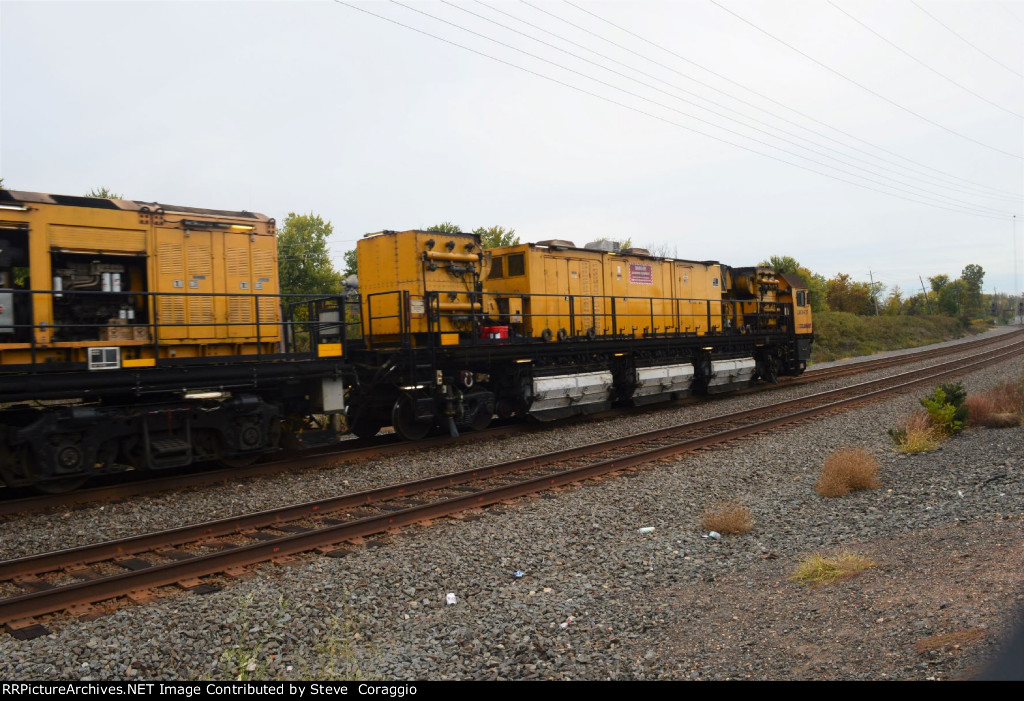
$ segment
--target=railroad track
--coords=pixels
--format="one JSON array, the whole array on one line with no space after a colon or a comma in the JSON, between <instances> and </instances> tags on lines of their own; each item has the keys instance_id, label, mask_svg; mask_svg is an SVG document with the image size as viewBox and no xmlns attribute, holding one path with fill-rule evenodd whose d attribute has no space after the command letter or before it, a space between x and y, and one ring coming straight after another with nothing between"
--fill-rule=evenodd
<instances>
[{"instance_id":1,"label":"railroad track","mask_svg":"<svg viewBox=\"0 0 1024 701\"><path fill-rule=\"evenodd\" d=\"M989 350L969 360L954 360L889 377L688 424L372 490L93 545L0 562L0 588L20 591L0 601L0 620L11 633L24 639L47 632L36 618L61 611L82 615L94 612L94 605L127 596L136 601L151 597L156 588L174 586L200 591L210 586L208 577L240 576L249 566L315 551L330 556L345 556L364 538L415 523L453 515L687 453L837 411L997 363L1024 352L1024 340L1010 346Z\"/></svg>"},{"instance_id":2,"label":"railroad track","mask_svg":"<svg viewBox=\"0 0 1024 701\"><path fill-rule=\"evenodd\" d=\"M414 442L401 441L397 436L387 435L369 439L344 441L340 444L293 453L247 467L212 470L178 471L155 477L148 473L126 473L112 478L125 481L62 494L37 495L24 491L0 489L0 517L77 505L110 502L133 496L223 484L242 479L271 475L287 471L305 469L327 463L336 464L364 460L449 444L454 440L446 435L438 435ZM957 345L850 363L826 368L812 368L797 378L785 378L777 385L761 385L745 390L707 397L655 404L639 408L614 409L585 417L573 417L557 424L513 423L496 426L473 435L491 438L561 427L580 421L660 411L681 406L685 401L698 402L718 400L785 387L814 383L938 357L1006 342L1024 334L1024 329L990 337L969 341Z\"/></svg>"},{"instance_id":3,"label":"railroad track","mask_svg":"<svg viewBox=\"0 0 1024 701\"><path fill-rule=\"evenodd\" d=\"M812 368L796 378L786 378L784 384L788 385L822 381L828 379L880 369L933 358L940 358L961 350L977 349L1007 341L1024 335L1024 328L1001 334L954 345L879 358L834 365L826 368Z\"/></svg>"}]
</instances>

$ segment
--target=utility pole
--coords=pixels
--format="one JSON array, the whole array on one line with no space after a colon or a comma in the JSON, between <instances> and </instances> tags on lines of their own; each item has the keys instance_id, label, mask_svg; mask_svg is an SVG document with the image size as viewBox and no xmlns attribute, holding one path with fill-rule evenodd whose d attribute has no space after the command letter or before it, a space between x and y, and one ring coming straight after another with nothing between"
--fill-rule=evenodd
<instances>
[{"instance_id":1,"label":"utility pole","mask_svg":"<svg viewBox=\"0 0 1024 701\"><path fill-rule=\"evenodd\" d=\"M1017 252L1016 221L1016 214L1012 214L1012 218L1014 253L1014 294L1018 302L1015 320L1017 324L1024 322L1024 316L1022 316L1022 307L1021 303L1022 299L1020 295L1021 292L1019 283L1018 270L1019 262Z\"/></svg>"},{"instance_id":2,"label":"utility pole","mask_svg":"<svg viewBox=\"0 0 1024 701\"><path fill-rule=\"evenodd\" d=\"M929 310L929 304L928 299L927 292L923 283L923 279L919 273L919 280L921 284L922 290L923 296L924 294L925 308L926 312L930 311Z\"/></svg>"},{"instance_id":3,"label":"utility pole","mask_svg":"<svg viewBox=\"0 0 1024 701\"><path fill-rule=\"evenodd\" d=\"M873 272L869 269L869 277L871 281L871 296L875 306L876 316L879 316L878 304L875 286L873 278Z\"/></svg>"}]
</instances>

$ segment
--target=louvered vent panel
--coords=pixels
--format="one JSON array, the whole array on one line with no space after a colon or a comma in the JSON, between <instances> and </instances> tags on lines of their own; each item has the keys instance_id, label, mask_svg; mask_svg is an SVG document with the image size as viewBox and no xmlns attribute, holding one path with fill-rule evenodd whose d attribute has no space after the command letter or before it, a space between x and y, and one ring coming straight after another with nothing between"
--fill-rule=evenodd
<instances>
[{"instance_id":1,"label":"louvered vent panel","mask_svg":"<svg viewBox=\"0 0 1024 701\"><path fill-rule=\"evenodd\" d=\"M245 297L231 297L229 303L229 319L232 324L249 323L253 321L252 302L251 298Z\"/></svg>"},{"instance_id":2,"label":"louvered vent panel","mask_svg":"<svg viewBox=\"0 0 1024 701\"><path fill-rule=\"evenodd\" d=\"M197 246L193 245L188 247L188 264L189 274L193 276L198 275L204 275L209 276L212 272L212 264L210 250L208 246Z\"/></svg>"},{"instance_id":3,"label":"louvered vent panel","mask_svg":"<svg viewBox=\"0 0 1024 701\"><path fill-rule=\"evenodd\" d=\"M159 262L159 272L163 275L171 275L180 278L183 274L183 260L181 247L170 243L163 242L159 244L158 248Z\"/></svg>"},{"instance_id":4,"label":"louvered vent panel","mask_svg":"<svg viewBox=\"0 0 1024 701\"><path fill-rule=\"evenodd\" d=\"M158 307L159 319L160 325L180 324L184 324L185 320L184 312L185 308L184 298L179 296L173 297L160 297ZM170 329L174 332L182 330L180 327Z\"/></svg>"},{"instance_id":5,"label":"louvered vent panel","mask_svg":"<svg viewBox=\"0 0 1024 701\"><path fill-rule=\"evenodd\" d=\"M248 249L240 248L228 248L226 259L228 276L237 277L248 279L250 277L249 254Z\"/></svg>"},{"instance_id":6,"label":"louvered vent panel","mask_svg":"<svg viewBox=\"0 0 1024 701\"><path fill-rule=\"evenodd\" d=\"M254 249L252 252L254 278L268 278L273 279L274 271L274 264L272 251L264 249Z\"/></svg>"}]
</instances>

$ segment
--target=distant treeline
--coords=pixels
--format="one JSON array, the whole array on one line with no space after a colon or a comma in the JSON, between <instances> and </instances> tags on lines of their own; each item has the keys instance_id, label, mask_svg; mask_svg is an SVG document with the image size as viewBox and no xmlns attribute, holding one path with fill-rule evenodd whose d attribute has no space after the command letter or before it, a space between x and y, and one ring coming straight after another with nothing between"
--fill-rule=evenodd
<instances>
[{"instance_id":1,"label":"distant treeline","mask_svg":"<svg viewBox=\"0 0 1024 701\"><path fill-rule=\"evenodd\" d=\"M812 310L850 313L862 316L910 316L939 315L958 319L965 327L971 320L990 319L1006 324L1017 313L1016 300L1005 294L983 294L982 288L985 272L978 264L967 264L957 279L951 279L948 275L940 274L927 278L928 288L914 294L908 294L897 285L887 289L881 282L855 281L849 274L839 273L829 279L804 267L791 256L774 256L760 264L772 266L777 272L796 274L808 285Z\"/></svg>"}]
</instances>

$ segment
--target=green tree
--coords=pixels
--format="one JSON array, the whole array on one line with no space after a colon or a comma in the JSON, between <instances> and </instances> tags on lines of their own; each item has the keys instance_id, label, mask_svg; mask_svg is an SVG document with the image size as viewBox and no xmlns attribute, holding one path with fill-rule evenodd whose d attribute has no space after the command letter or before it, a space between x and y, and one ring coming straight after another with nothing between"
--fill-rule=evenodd
<instances>
[{"instance_id":1,"label":"green tree","mask_svg":"<svg viewBox=\"0 0 1024 701\"><path fill-rule=\"evenodd\" d=\"M452 234L461 233L462 229L457 225L449 221L445 221L445 222L427 227L426 231Z\"/></svg>"},{"instance_id":2,"label":"green tree","mask_svg":"<svg viewBox=\"0 0 1024 701\"><path fill-rule=\"evenodd\" d=\"M98 188L93 188L84 195L88 197L110 199L124 199L123 195L116 193L105 187L100 187Z\"/></svg>"},{"instance_id":3,"label":"green tree","mask_svg":"<svg viewBox=\"0 0 1024 701\"><path fill-rule=\"evenodd\" d=\"M343 278L347 278L349 276L358 274L357 265L357 249L353 249L347 251L343 254L344 268L341 274Z\"/></svg>"},{"instance_id":4,"label":"green tree","mask_svg":"<svg viewBox=\"0 0 1024 701\"><path fill-rule=\"evenodd\" d=\"M938 290L937 297L937 303L940 313L950 316L959 316L965 312L965 305L968 299L966 286L963 280L958 279L944 285Z\"/></svg>"},{"instance_id":5,"label":"green tree","mask_svg":"<svg viewBox=\"0 0 1024 701\"><path fill-rule=\"evenodd\" d=\"M479 227L471 232L481 236L482 247L486 249L501 246L515 245L519 243L519 238L515 233L514 229L506 229L500 225L490 227ZM449 220L426 228L426 231L452 234L463 233L463 229Z\"/></svg>"},{"instance_id":6,"label":"green tree","mask_svg":"<svg viewBox=\"0 0 1024 701\"><path fill-rule=\"evenodd\" d=\"M3 183L4 178L0 177L0 190L5 190L7 189L5 185Z\"/></svg>"},{"instance_id":7,"label":"green tree","mask_svg":"<svg viewBox=\"0 0 1024 701\"><path fill-rule=\"evenodd\" d=\"M333 233L333 225L312 213L305 215L289 213L278 235L279 276L282 293L320 295L340 293L342 276L334 267L328 252L328 239Z\"/></svg>"},{"instance_id":8,"label":"green tree","mask_svg":"<svg viewBox=\"0 0 1024 701\"><path fill-rule=\"evenodd\" d=\"M950 279L948 275L941 274L928 278L930 287L932 292L938 295L944 287L950 283Z\"/></svg>"},{"instance_id":9,"label":"green tree","mask_svg":"<svg viewBox=\"0 0 1024 701\"><path fill-rule=\"evenodd\" d=\"M771 267L778 274L795 274L803 281L809 291L809 302L813 312L825 311L827 281L824 276L812 272L807 268L803 266L794 258L790 256L782 256L774 255L767 261L763 261L757 265Z\"/></svg>"},{"instance_id":10,"label":"green tree","mask_svg":"<svg viewBox=\"0 0 1024 701\"><path fill-rule=\"evenodd\" d=\"M892 289L887 297L881 306L881 311L883 315L890 316L897 316L902 312L904 304L903 299L903 293L900 287L896 284Z\"/></svg>"},{"instance_id":11,"label":"green tree","mask_svg":"<svg viewBox=\"0 0 1024 701\"><path fill-rule=\"evenodd\" d=\"M982 286L985 274L983 269L980 265L974 264L968 264L963 270L960 277L964 284L966 297L965 312L972 316L976 316L983 313L982 294Z\"/></svg>"},{"instance_id":12,"label":"green tree","mask_svg":"<svg viewBox=\"0 0 1024 701\"><path fill-rule=\"evenodd\" d=\"M484 249L520 244L519 238L515 233L514 229L506 229L500 226L493 226L489 228L479 227L472 232L481 237L481 244Z\"/></svg>"},{"instance_id":13,"label":"green tree","mask_svg":"<svg viewBox=\"0 0 1024 701\"><path fill-rule=\"evenodd\" d=\"M918 293L905 300L902 306L902 313L913 316L919 316L928 313L929 306L927 297L922 293Z\"/></svg>"},{"instance_id":14,"label":"green tree","mask_svg":"<svg viewBox=\"0 0 1024 701\"><path fill-rule=\"evenodd\" d=\"M834 311L847 312L862 315L871 315L875 313L873 290L869 283L853 281L848 274L840 273L827 281L826 294L826 302L829 308Z\"/></svg>"}]
</instances>

